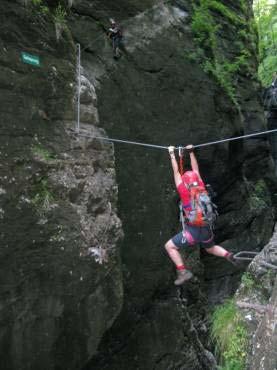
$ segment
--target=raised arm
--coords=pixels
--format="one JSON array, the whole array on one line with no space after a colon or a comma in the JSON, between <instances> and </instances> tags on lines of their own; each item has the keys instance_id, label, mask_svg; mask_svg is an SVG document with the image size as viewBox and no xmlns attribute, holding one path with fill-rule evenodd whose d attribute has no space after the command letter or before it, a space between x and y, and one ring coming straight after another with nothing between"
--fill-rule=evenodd
<instances>
[{"instance_id":1,"label":"raised arm","mask_svg":"<svg viewBox=\"0 0 277 370\"><path fill-rule=\"evenodd\" d=\"M169 146L168 149L170 155L171 163L173 171L174 179L176 187L177 188L182 182L182 180L181 175L179 171L178 164L175 157L174 147L173 146Z\"/></svg>"},{"instance_id":2,"label":"raised arm","mask_svg":"<svg viewBox=\"0 0 277 370\"><path fill-rule=\"evenodd\" d=\"M193 145L188 145L184 148L189 151L191 166L192 170L198 173L198 174L201 178L199 170L198 162L194 153L193 149L194 149Z\"/></svg>"}]
</instances>

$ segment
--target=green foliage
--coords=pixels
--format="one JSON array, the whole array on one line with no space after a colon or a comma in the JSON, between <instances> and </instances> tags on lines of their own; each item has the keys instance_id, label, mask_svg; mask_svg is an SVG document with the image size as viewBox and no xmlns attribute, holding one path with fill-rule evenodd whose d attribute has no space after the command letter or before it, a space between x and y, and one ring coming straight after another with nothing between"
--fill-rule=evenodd
<instances>
[{"instance_id":1,"label":"green foliage","mask_svg":"<svg viewBox=\"0 0 277 370\"><path fill-rule=\"evenodd\" d=\"M198 48L204 50L204 58L197 53L203 68L207 73L211 73L219 84L225 91L235 105L238 105L235 93L236 81L236 74L242 71L247 73L250 68L248 61L250 56L249 51L244 48L245 39L249 37L249 25L240 17L221 2L216 0L201 0L194 5L194 12L192 18L192 29L194 33L194 38L197 44ZM230 24L240 25L240 34L238 31L238 36L241 41L237 39L237 45L238 53L232 60L224 55L219 44L218 34L221 29L217 19L217 13L226 18ZM243 6L245 10L247 6L244 1Z\"/></svg>"},{"instance_id":2,"label":"green foliage","mask_svg":"<svg viewBox=\"0 0 277 370\"><path fill-rule=\"evenodd\" d=\"M31 201L33 205L37 208L38 212L42 215L46 212L49 211L54 200L54 197L49 189L49 187L48 182L46 178L44 178L35 186L34 191L34 195Z\"/></svg>"},{"instance_id":3,"label":"green foliage","mask_svg":"<svg viewBox=\"0 0 277 370\"><path fill-rule=\"evenodd\" d=\"M248 7L248 1L246 0L240 0L240 6L244 13L247 13Z\"/></svg>"},{"instance_id":4,"label":"green foliage","mask_svg":"<svg viewBox=\"0 0 277 370\"><path fill-rule=\"evenodd\" d=\"M55 9L53 14L54 20L57 24L58 23L62 24L66 22L66 17L67 13L66 11L60 3Z\"/></svg>"},{"instance_id":5,"label":"green foliage","mask_svg":"<svg viewBox=\"0 0 277 370\"><path fill-rule=\"evenodd\" d=\"M32 4L35 6L40 6L42 4L43 0L32 0Z\"/></svg>"},{"instance_id":6,"label":"green foliage","mask_svg":"<svg viewBox=\"0 0 277 370\"><path fill-rule=\"evenodd\" d=\"M249 291L253 289L255 285L255 280L254 280L252 275L248 272L246 272L242 275L241 282L246 290Z\"/></svg>"},{"instance_id":7,"label":"green foliage","mask_svg":"<svg viewBox=\"0 0 277 370\"><path fill-rule=\"evenodd\" d=\"M264 180L262 178L255 183L254 190L255 194L259 197L264 198L265 196L268 192L267 186Z\"/></svg>"},{"instance_id":8,"label":"green foliage","mask_svg":"<svg viewBox=\"0 0 277 370\"><path fill-rule=\"evenodd\" d=\"M272 269L269 269L265 275L265 278L269 280L271 282L272 286L273 287L275 280L276 276L276 272Z\"/></svg>"},{"instance_id":9,"label":"green foliage","mask_svg":"<svg viewBox=\"0 0 277 370\"><path fill-rule=\"evenodd\" d=\"M210 9L216 11L233 23L235 24L243 22L241 18L237 15L221 2L215 0L211 0L207 1L207 0L206 1Z\"/></svg>"},{"instance_id":10,"label":"green foliage","mask_svg":"<svg viewBox=\"0 0 277 370\"><path fill-rule=\"evenodd\" d=\"M43 14L45 15L49 13L49 9L47 5L46 4L45 5L43 0L31 0L31 1L33 5L36 8L36 12L37 10L39 14Z\"/></svg>"},{"instance_id":11,"label":"green foliage","mask_svg":"<svg viewBox=\"0 0 277 370\"><path fill-rule=\"evenodd\" d=\"M235 91L235 89L232 83L231 72L234 66L231 64L227 62L220 63L216 58L213 62L209 61L204 62L204 71L206 72L210 72L215 78L219 84L226 92L234 104L236 104Z\"/></svg>"},{"instance_id":12,"label":"green foliage","mask_svg":"<svg viewBox=\"0 0 277 370\"><path fill-rule=\"evenodd\" d=\"M53 18L55 23L64 24L66 23L66 19L67 13L65 8L59 3L59 4L54 10L52 14ZM34 7L37 13L38 12L40 14L50 14L50 11L46 3L45 4L45 0L31 0L31 3Z\"/></svg>"},{"instance_id":13,"label":"green foliage","mask_svg":"<svg viewBox=\"0 0 277 370\"><path fill-rule=\"evenodd\" d=\"M258 214L259 214L264 210L269 207L272 203L270 194L266 184L264 180L262 179L261 179L254 184L253 183L249 183L250 187L249 208L253 211L254 211Z\"/></svg>"},{"instance_id":14,"label":"green foliage","mask_svg":"<svg viewBox=\"0 0 277 370\"><path fill-rule=\"evenodd\" d=\"M264 199L260 197L255 194L251 194L251 195L249 198L249 208L251 211L257 213L255 214L259 214L268 207Z\"/></svg>"},{"instance_id":15,"label":"green foliage","mask_svg":"<svg viewBox=\"0 0 277 370\"><path fill-rule=\"evenodd\" d=\"M276 25L277 21L277 4L269 0L254 0L253 7L256 20L259 37L259 56L260 60L259 73L259 77L261 81L264 86L269 86L272 81L273 73L277 71L277 29Z\"/></svg>"},{"instance_id":16,"label":"green foliage","mask_svg":"<svg viewBox=\"0 0 277 370\"><path fill-rule=\"evenodd\" d=\"M259 64L258 75L261 82L263 86L268 87L271 83L273 79L273 75L276 70L277 72L277 55L269 55L260 61L262 62Z\"/></svg>"},{"instance_id":17,"label":"green foliage","mask_svg":"<svg viewBox=\"0 0 277 370\"><path fill-rule=\"evenodd\" d=\"M203 0L201 1L199 6L194 6L194 13L192 18L192 22L191 26L195 36L195 39L201 44L199 46L214 49L216 46L216 32L218 31L219 27L214 21L212 14L210 13L207 1Z\"/></svg>"},{"instance_id":18,"label":"green foliage","mask_svg":"<svg viewBox=\"0 0 277 370\"><path fill-rule=\"evenodd\" d=\"M220 370L243 370L245 367L245 363L247 347L247 332L240 315L233 300L229 300L224 304L216 308L212 316L212 335L216 342L217 351L220 353L222 366Z\"/></svg>"},{"instance_id":19,"label":"green foliage","mask_svg":"<svg viewBox=\"0 0 277 370\"><path fill-rule=\"evenodd\" d=\"M34 155L45 161L49 161L55 159L55 155L54 155L51 153L45 148L44 148L40 145L36 145L32 147L32 151L33 155Z\"/></svg>"}]
</instances>

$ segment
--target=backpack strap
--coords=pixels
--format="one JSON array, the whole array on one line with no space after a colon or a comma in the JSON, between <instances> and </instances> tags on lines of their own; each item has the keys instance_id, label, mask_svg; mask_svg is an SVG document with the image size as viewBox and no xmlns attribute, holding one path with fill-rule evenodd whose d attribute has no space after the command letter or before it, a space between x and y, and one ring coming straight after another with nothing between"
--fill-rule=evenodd
<instances>
[{"instance_id":1,"label":"backpack strap","mask_svg":"<svg viewBox=\"0 0 277 370\"><path fill-rule=\"evenodd\" d=\"M186 227L185 228L185 223L183 211L183 205L181 200L179 203L180 219L182 225L183 233L185 233Z\"/></svg>"}]
</instances>

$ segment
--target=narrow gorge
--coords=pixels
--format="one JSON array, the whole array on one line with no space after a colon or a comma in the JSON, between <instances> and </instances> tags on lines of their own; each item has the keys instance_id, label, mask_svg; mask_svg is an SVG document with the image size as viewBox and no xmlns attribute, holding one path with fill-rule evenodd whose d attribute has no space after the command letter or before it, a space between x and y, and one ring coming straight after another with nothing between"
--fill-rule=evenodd
<instances>
[{"instance_id":1,"label":"narrow gorge","mask_svg":"<svg viewBox=\"0 0 277 370\"><path fill-rule=\"evenodd\" d=\"M195 149L204 181L212 185L219 214L215 230L216 242L234 253L241 251L261 252L250 265L248 272L256 283L250 293L246 280L240 284L248 263L241 268L194 248L184 255L196 278L179 288L173 285L175 271L164 249L165 242L180 229L176 194L167 150L95 139L104 137L163 146L205 143L268 130L261 100L261 86L257 78L258 59L257 40L251 1L125 0L114 1L104 0L0 0L0 121L1 125L0 214L0 277L1 281L0 310L0 368L4 370L155 370L217 370L219 360L211 332L210 316L215 306L234 296L245 319L249 337L255 339L249 344L245 370L276 370L276 269L266 267L261 260L277 266L275 221L277 185L271 146L266 135ZM111 43L107 36L110 18L114 18L123 27L124 51L120 59L114 59ZM245 303L264 306L258 313ZM268 351L265 362L262 350ZM264 288L258 289L260 279Z\"/></svg>"}]
</instances>

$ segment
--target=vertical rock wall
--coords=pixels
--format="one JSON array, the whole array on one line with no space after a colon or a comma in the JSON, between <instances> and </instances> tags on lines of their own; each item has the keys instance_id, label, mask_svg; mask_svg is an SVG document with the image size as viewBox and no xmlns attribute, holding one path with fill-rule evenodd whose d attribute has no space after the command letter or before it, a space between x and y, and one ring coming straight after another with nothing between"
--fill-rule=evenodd
<instances>
[{"instance_id":1,"label":"vertical rock wall","mask_svg":"<svg viewBox=\"0 0 277 370\"><path fill-rule=\"evenodd\" d=\"M0 71L0 120L1 124L0 215L1 242L0 251L0 323L1 369L79 369L95 352L102 335L112 324L122 305L122 288L120 262L116 243L122 235L120 222L116 214L117 188L115 177L113 147L73 135L72 130L75 126L75 112L76 50L68 28L63 25L57 38L54 19L50 12L29 2L2 1L0 5L1 28ZM92 85L82 77L82 120L90 123L90 128L103 135L98 126L96 97ZM40 59L39 66L23 63L22 52Z\"/></svg>"},{"instance_id":2,"label":"vertical rock wall","mask_svg":"<svg viewBox=\"0 0 277 370\"><path fill-rule=\"evenodd\" d=\"M195 41L191 26L194 9L187 1L174 1L167 4L159 3L139 13L134 4L132 17L122 6L118 18L124 30L126 53L119 61L113 61L111 46L101 33L101 26L108 25L107 17L113 15L108 0L95 13L90 7L88 18L84 17L79 2L73 6L75 17L71 24L71 30L86 50L82 57L88 79L95 82L98 97L100 122L111 137L161 145L196 144L263 130L266 126L257 93L259 83L252 77L256 64L254 38L245 41L244 47L248 52L248 69L244 68L236 75L235 104L223 87L218 84L213 76L204 71L199 61L190 57L199 47ZM119 208L125 235L121 248L124 282L124 304L121 314L112 329L103 340L98 356L86 368L111 368L116 369L131 366L135 368L175 368L190 369L193 363L196 368L213 368L214 364L205 349L211 349L207 336L207 327L204 320L206 303L203 292L208 294L210 302L218 302L234 291L240 274L223 260L201 254L201 259L205 266L204 274L196 251L188 255L188 264L193 270L198 280L191 283L182 294L188 301L185 310L187 320L182 332L176 330L163 336L165 317L168 322L181 319L175 307L180 298L177 292L171 288L173 277L173 269L163 251L163 245L179 229L173 183L167 152L131 146L115 145L117 179L119 184ZM234 252L240 250L257 250L263 246L272 233L274 218L269 185L273 183L273 166L268 143L263 137L243 142L233 142L201 149L197 153L204 179L212 184L218 194L216 201L219 205L220 217L216 232L216 241ZM231 60L237 56L238 27L223 15L215 11L214 15L221 28L218 37L222 53ZM226 3L229 8L247 21L251 15L250 8ZM197 339L191 334L191 327L196 327ZM81 33L80 24L89 30L86 34ZM166 350L175 342L177 351ZM202 344L202 349L194 345L199 340ZM195 359L198 352L200 359L199 364ZM87 35L95 35L95 41ZM97 21L92 22L93 15Z\"/></svg>"},{"instance_id":3,"label":"vertical rock wall","mask_svg":"<svg viewBox=\"0 0 277 370\"><path fill-rule=\"evenodd\" d=\"M277 264L277 243L276 226L274 233L268 244L264 248L262 252L254 258L253 262L249 265L247 273L235 295L235 300L247 329L247 337L249 341L248 348L248 354L246 364L246 368L250 370L255 369L259 370L276 368L277 364L276 350L277 346L276 325L277 319L277 307L276 303L277 295L277 282L276 278Z\"/></svg>"}]
</instances>

